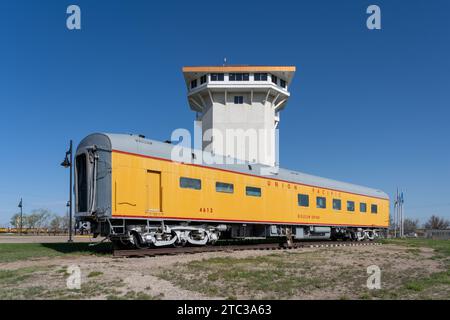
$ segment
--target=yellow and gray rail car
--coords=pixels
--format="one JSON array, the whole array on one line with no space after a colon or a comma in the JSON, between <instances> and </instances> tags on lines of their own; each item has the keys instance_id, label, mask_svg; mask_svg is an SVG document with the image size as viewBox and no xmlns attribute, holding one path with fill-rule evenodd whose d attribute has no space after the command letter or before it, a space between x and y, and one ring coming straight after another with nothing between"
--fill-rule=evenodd
<instances>
[{"instance_id":1,"label":"yellow and gray rail car","mask_svg":"<svg viewBox=\"0 0 450 320\"><path fill-rule=\"evenodd\" d=\"M206 152L184 148L168 143L146 139L142 136L118 134L92 134L83 139L77 149L75 161L75 200L77 221L90 221L94 234L109 237L116 245L151 246L183 245L187 243L198 245L213 243L219 238L281 237L291 234L296 239L347 239L354 240L375 239L379 231L388 227L389 219L389 199L386 193L378 190L283 169L277 169L250 163L230 164L230 159L221 159ZM212 158L216 164L207 164L202 160Z\"/></svg>"}]
</instances>

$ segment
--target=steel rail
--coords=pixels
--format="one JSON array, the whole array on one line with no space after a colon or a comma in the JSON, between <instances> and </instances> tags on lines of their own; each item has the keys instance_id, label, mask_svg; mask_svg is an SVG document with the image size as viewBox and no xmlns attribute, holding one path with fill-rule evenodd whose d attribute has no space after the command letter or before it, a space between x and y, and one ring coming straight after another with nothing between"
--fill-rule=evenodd
<instances>
[{"instance_id":1,"label":"steel rail","mask_svg":"<svg viewBox=\"0 0 450 320\"><path fill-rule=\"evenodd\" d=\"M228 252L250 250L290 250L303 248L338 247L370 246L382 244L379 242L351 242L331 241L329 242L317 242L295 243L291 246L288 246L285 242L284 244L276 243L256 244L244 245L222 245L198 247L175 247L153 248L137 249L113 250L113 257L151 257L167 255L193 254L197 253L214 252Z\"/></svg>"}]
</instances>

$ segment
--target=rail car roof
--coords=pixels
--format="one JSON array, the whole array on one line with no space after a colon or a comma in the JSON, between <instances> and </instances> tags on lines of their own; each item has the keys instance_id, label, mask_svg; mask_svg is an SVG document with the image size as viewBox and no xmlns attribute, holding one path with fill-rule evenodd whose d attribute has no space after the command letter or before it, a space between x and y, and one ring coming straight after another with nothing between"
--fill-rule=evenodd
<instances>
[{"instance_id":1,"label":"rail car roof","mask_svg":"<svg viewBox=\"0 0 450 320\"><path fill-rule=\"evenodd\" d=\"M204 152L200 150L193 150L186 148L189 159L193 163L215 168L264 177L271 179L283 180L296 183L324 188L385 199L389 199L388 195L380 190L325 178L307 174L290 170L279 168L278 172L274 172L273 168L259 164L243 162L236 164L211 164L195 163L196 159L203 159L202 155L212 156L209 152ZM138 135L128 134L94 133L83 139L78 146L77 153L81 151L84 147L93 146L108 151L114 150L134 154L171 160L171 155L174 144L147 139ZM221 156L213 156L213 158L219 159L224 161L231 159ZM192 160L192 154L196 156ZM264 175L260 173L264 171Z\"/></svg>"}]
</instances>

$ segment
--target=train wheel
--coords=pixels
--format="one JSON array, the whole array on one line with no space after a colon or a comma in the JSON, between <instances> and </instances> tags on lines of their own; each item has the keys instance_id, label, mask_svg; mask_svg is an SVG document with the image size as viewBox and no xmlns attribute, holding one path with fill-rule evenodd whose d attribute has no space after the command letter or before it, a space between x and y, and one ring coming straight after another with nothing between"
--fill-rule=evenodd
<instances>
[{"instance_id":1,"label":"train wheel","mask_svg":"<svg viewBox=\"0 0 450 320\"><path fill-rule=\"evenodd\" d=\"M175 241L173 244L174 247L185 247L187 243L187 241Z\"/></svg>"},{"instance_id":2,"label":"train wheel","mask_svg":"<svg viewBox=\"0 0 450 320\"><path fill-rule=\"evenodd\" d=\"M134 247L137 249L142 249L144 248L141 242L140 237L135 231L133 234L132 233Z\"/></svg>"}]
</instances>

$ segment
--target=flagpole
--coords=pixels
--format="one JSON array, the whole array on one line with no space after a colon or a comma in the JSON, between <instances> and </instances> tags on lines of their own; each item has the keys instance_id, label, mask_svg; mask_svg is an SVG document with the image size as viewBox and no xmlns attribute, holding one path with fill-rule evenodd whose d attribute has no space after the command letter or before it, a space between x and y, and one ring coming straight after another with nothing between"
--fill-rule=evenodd
<instances>
[{"instance_id":1,"label":"flagpole","mask_svg":"<svg viewBox=\"0 0 450 320\"><path fill-rule=\"evenodd\" d=\"M396 230L395 222L396 218L396 205L397 207L396 201L396 197L394 200L394 208L392 216L393 228L393 235L395 239L396 234L395 230Z\"/></svg>"},{"instance_id":2,"label":"flagpole","mask_svg":"<svg viewBox=\"0 0 450 320\"><path fill-rule=\"evenodd\" d=\"M398 211L398 235L401 239L402 235L402 193L401 190L398 196L398 204L399 202Z\"/></svg>"},{"instance_id":3,"label":"flagpole","mask_svg":"<svg viewBox=\"0 0 450 320\"><path fill-rule=\"evenodd\" d=\"M401 204L400 203L400 196L398 188L397 189L397 215L396 232L396 236L399 237L400 235L400 208Z\"/></svg>"},{"instance_id":4,"label":"flagpole","mask_svg":"<svg viewBox=\"0 0 450 320\"><path fill-rule=\"evenodd\" d=\"M22 199L21 197L20 203L20 207L21 211L20 216L20 230L19 235L22 235L23 221L23 204Z\"/></svg>"},{"instance_id":5,"label":"flagpole","mask_svg":"<svg viewBox=\"0 0 450 320\"><path fill-rule=\"evenodd\" d=\"M402 200L400 201L402 201L401 214L401 223L402 231L401 236L403 239L404 235L404 221L403 206L404 201L403 194L403 190L401 196Z\"/></svg>"},{"instance_id":6,"label":"flagpole","mask_svg":"<svg viewBox=\"0 0 450 320\"><path fill-rule=\"evenodd\" d=\"M402 200L401 215L401 231L402 229L401 235L402 239L404 236L404 220L403 205L403 193L402 196Z\"/></svg>"},{"instance_id":7,"label":"flagpole","mask_svg":"<svg viewBox=\"0 0 450 320\"><path fill-rule=\"evenodd\" d=\"M402 223L403 235L404 237L404 212L403 203L402 205ZM404 199L402 194L402 201L404 204Z\"/></svg>"},{"instance_id":8,"label":"flagpole","mask_svg":"<svg viewBox=\"0 0 450 320\"><path fill-rule=\"evenodd\" d=\"M397 219L399 219L398 226L398 232L400 239L402 236L402 197L400 193L400 199L399 197L400 205L398 213L399 218Z\"/></svg>"},{"instance_id":9,"label":"flagpole","mask_svg":"<svg viewBox=\"0 0 450 320\"><path fill-rule=\"evenodd\" d=\"M403 190L401 193L401 235L402 239L404 235L404 223L403 206L404 201Z\"/></svg>"},{"instance_id":10,"label":"flagpole","mask_svg":"<svg viewBox=\"0 0 450 320\"><path fill-rule=\"evenodd\" d=\"M405 201L403 197L403 191L402 194L402 239L405 235L405 213L403 209L403 204Z\"/></svg>"},{"instance_id":11,"label":"flagpole","mask_svg":"<svg viewBox=\"0 0 450 320\"><path fill-rule=\"evenodd\" d=\"M394 209L394 238L398 237L397 236L398 218L398 189L397 187L396 200L395 198Z\"/></svg>"},{"instance_id":12,"label":"flagpole","mask_svg":"<svg viewBox=\"0 0 450 320\"><path fill-rule=\"evenodd\" d=\"M399 208L399 237L402 238L402 198L401 193L400 191L399 198L399 205L400 203Z\"/></svg>"},{"instance_id":13,"label":"flagpole","mask_svg":"<svg viewBox=\"0 0 450 320\"><path fill-rule=\"evenodd\" d=\"M401 198L400 202L401 200L400 213L400 236L402 239L403 235L403 208L402 195L401 193Z\"/></svg>"}]
</instances>

